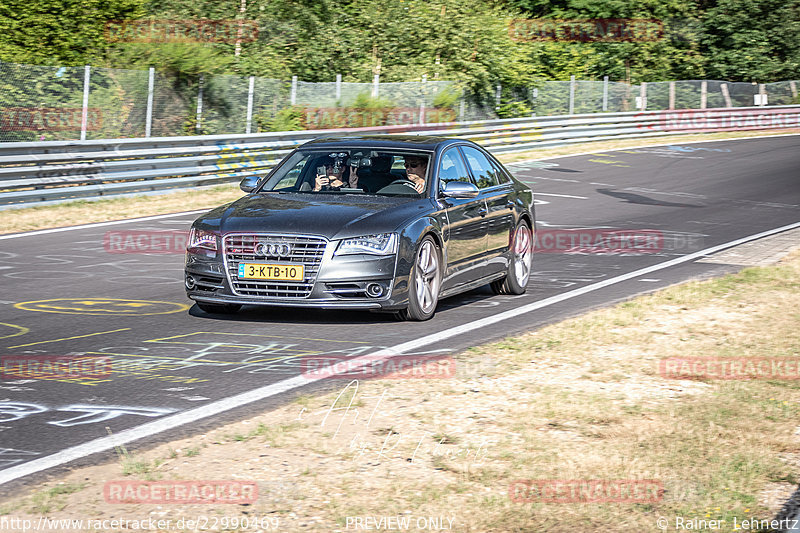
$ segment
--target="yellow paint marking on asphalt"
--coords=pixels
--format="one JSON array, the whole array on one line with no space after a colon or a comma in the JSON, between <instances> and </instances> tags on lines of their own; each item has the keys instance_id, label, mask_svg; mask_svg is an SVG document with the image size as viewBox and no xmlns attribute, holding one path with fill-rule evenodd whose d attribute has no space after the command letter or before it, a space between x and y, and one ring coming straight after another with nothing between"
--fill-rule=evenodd
<instances>
[{"instance_id":1,"label":"yellow paint marking on asphalt","mask_svg":"<svg viewBox=\"0 0 800 533\"><path fill-rule=\"evenodd\" d=\"M179 361L189 363L199 362L226 365L246 365L284 359L301 357L306 356L324 354L324 352L304 352L293 354L280 355L270 358L262 358L251 360L245 362L239 361L221 361L205 359L191 359L156 355L130 354L107 352L86 352L87 354L98 355L112 355L145 359L149 359L175 361Z\"/></svg>"},{"instance_id":2,"label":"yellow paint marking on asphalt","mask_svg":"<svg viewBox=\"0 0 800 533\"><path fill-rule=\"evenodd\" d=\"M14 304L15 308L24 310L54 313L91 315L96 316L140 316L175 313L188 310L192 305L161 301L132 300L112 298L58 298L56 299L22 302Z\"/></svg>"},{"instance_id":3,"label":"yellow paint marking on asphalt","mask_svg":"<svg viewBox=\"0 0 800 533\"><path fill-rule=\"evenodd\" d=\"M99 384L112 381L111 379L94 380L83 378L61 378L39 377L31 376L26 379L35 379L41 381L56 382L74 384L89 386L95 386Z\"/></svg>"},{"instance_id":4,"label":"yellow paint marking on asphalt","mask_svg":"<svg viewBox=\"0 0 800 533\"><path fill-rule=\"evenodd\" d=\"M286 336L245 333L211 332L213 331L200 331L186 334L177 335L169 337L160 338L143 341L144 342L161 342L166 340L205 334L212 335L229 335L252 336L282 339L287 339L306 340L326 342L366 344L371 344L367 341L339 340L312 338ZM175 342L175 344L205 344L207 343L189 342ZM241 346L239 345L231 345L234 346Z\"/></svg>"},{"instance_id":5,"label":"yellow paint marking on asphalt","mask_svg":"<svg viewBox=\"0 0 800 533\"><path fill-rule=\"evenodd\" d=\"M95 336L130 330L131 328L122 328L118 329L104 332L100 332L63 338L41 341L21 345L11 346L7 348L15 348L26 347L34 345L75 339Z\"/></svg>"},{"instance_id":6,"label":"yellow paint marking on asphalt","mask_svg":"<svg viewBox=\"0 0 800 533\"><path fill-rule=\"evenodd\" d=\"M7 335L0 336L0 339L12 338L13 337L23 335L29 332L31 330L26 327L13 324L5 323L0 323L0 326L5 326L19 330L17 332Z\"/></svg>"}]
</instances>

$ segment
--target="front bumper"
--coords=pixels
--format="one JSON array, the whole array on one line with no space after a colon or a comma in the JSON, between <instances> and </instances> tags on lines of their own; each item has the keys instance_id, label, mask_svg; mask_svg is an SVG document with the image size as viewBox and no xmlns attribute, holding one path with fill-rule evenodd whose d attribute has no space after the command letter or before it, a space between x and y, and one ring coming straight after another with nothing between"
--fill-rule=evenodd
<instances>
[{"instance_id":1,"label":"front bumper","mask_svg":"<svg viewBox=\"0 0 800 533\"><path fill-rule=\"evenodd\" d=\"M356 309L389 310L400 309L407 306L408 273L398 272L398 264L405 265L402 261L398 262L397 255L384 256L362 255L333 256L334 242L326 245L313 279L307 279L303 285L310 288L298 296L284 297L272 295L243 294L243 281L236 276L237 262L228 255L224 261L222 253L209 252L187 253L185 267L185 288L190 299L208 304L230 304L327 309ZM274 263L276 261L247 259L248 262ZM375 295L375 287L381 287L380 295ZM286 286L291 286L291 282L281 282Z\"/></svg>"}]
</instances>

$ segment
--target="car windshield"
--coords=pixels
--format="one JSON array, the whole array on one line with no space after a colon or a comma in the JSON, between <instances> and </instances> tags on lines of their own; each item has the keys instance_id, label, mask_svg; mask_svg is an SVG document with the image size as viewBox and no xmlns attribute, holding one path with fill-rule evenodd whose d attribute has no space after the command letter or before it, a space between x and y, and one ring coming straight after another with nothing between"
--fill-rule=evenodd
<instances>
[{"instance_id":1,"label":"car windshield","mask_svg":"<svg viewBox=\"0 0 800 533\"><path fill-rule=\"evenodd\" d=\"M420 197L428 190L428 163L430 154L424 152L385 150L375 150L367 148L329 150L300 150L293 153L257 192L294 192L314 194L367 194L385 196L397 196Z\"/></svg>"}]
</instances>

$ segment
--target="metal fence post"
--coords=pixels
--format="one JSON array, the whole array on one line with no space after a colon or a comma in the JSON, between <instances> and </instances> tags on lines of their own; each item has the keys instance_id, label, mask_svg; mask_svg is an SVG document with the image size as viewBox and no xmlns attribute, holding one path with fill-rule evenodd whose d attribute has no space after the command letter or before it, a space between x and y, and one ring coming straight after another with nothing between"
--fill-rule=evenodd
<instances>
[{"instance_id":1,"label":"metal fence post","mask_svg":"<svg viewBox=\"0 0 800 533\"><path fill-rule=\"evenodd\" d=\"M86 64L84 72L84 82L83 93L82 110L81 127L80 140L86 140L86 135L88 123L88 107L89 93L90 71L90 66Z\"/></svg>"},{"instance_id":2,"label":"metal fence post","mask_svg":"<svg viewBox=\"0 0 800 533\"><path fill-rule=\"evenodd\" d=\"M720 89L725 102L726 107L729 108L733 107L732 102L727 84L725 83L721 83L720 85Z\"/></svg>"},{"instance_id":3,"label":"metal fence post","mask_svg":"<svg viewBox=\"0 0 800 533\"><path fill-rule=\"evenodd\" d=\"M154 67L149 67L148 92L146 113L145 136L148 139L151 135L153 106L154 86L154 79L155 71Z\"/></svg>"},{"instance_id":4,"label":"metal fence post","mask_svg":"<svg viewBox=\"0 0 800 533\"><path fill-rule=\"evenodd\" d=\"M249 79L248 98L247 106L246 127L246 133L249 134L251 133L252 119L253 110L254 92L254 85L255 77L251 75Z\"/></svg>"},{"instance_id":5,"label":"metal fence post","mask_svg":"<svg viewBox=\"0 0 800 533\"><path fill-rule=\"evenodd\" d=\"M793 98L797 98L798 94L797 86L795 80L790 80L792 81L789 81L790 88L792 95Z\"/></svg>"},{"instance_id":6,"label":"metal fence post","mask_svg":"<svg viewBox=\"0 0 800 533\"><path fill-rule=\"evenodd\" d=\"M604 112L608 111L608 99L609 77L604 75L603 82L602 108Z\"/></svg>"},{"instance_id":7,"label":"metal fence post","mask_svg":"<svg viewBox=\"0 0 800 533\"><path fill-rule=\"evenodd\" d=\"M646 109L647 105L647 82L641 82L640 85L639 108L642 112Z\"/></svg>"},{"instance_id":8,"label":"metal fence post","mask_svg":"<svg viewBox=\"0 0 800 533\"><path fill-rule=\"evenodd\" d=\"M377 98L379 94L379 79L380 75L378 74L374 74L373 79L372 96L373 98Z\"/></svg>"},{"instance_id":9,"label":"metal fence post","mask_svg":"<svg viewBox=\"0 0 800 533\"><path fill-rule=\"evenodd\" d=\"M202 74L199 78L198 89L198 97L196 111L196 124L195 128L197 133L200 133L202 129L202 125L203 97L203 93L204 77Z\"/></svg>"},{"instance_id":10,"label":"metal fence post","mask_svg":"<svg viewBox=\"0 0 800 533\"><path fill-rule=\"evenodd\" d=\"M337 73L336 77L335 94L335 98L337 102L338 103L341 98L341 93L342 75Z\"/></svg>"},{"instance_id":11,"label":"metal fence post","mask_svg":"<svg viewBox=\"0 0 800 533\"><path fill-rule=\"evenodd\" d=\"M293 106L296 104L297 89L298 79L297 81L297 76L292 76L290 96L290 105Z\"/></svg>"},{"instance_id":12,"label":"metal fence post","mask_svg":"<svg viewBox=\"0 0 800 533\"><path fill-rule=\"evenodd\" d=\"M459 121L464 121L465 113L465 101L463 97L462 97L460 101L459 110Z\"/></svg>"},{"instance_id":13,"label":"metal fence post","mask_svg":"<svg viewBox=\"0 0 800 533\"><path fill-rule=\"evenodd\" d=\"M569 93L569 109L568 114L572 115L574 112L575 87L575 77L573 74L570 78Z\"/></svg>"},{"instance_id":14,"label":"metal fence post","mask_svg":"<svg viewBox=\"0 0 800 533\"><path fill-rule=\"evenodd\" d=\"M419 122L421 125L425 124L425 109L426 89L427 75L423 73L422 80L422 99L420 104L419 117Z\"/></svg>"},{"instance_id":15,"label":"metal fence post","mask_svg":"<svg viewBox=\"0 0 800 533\"><path fill-rule=\"evenodd\" d=\"M702 109L706 109L707 107L707 80L706 82L705 80L701 82L701 103L700 108Z\"/></svg>"},{"instance_id":16,"label":"metal fence post","mask_svg":"<svg viewBox=\"0 0 800 533\"><path fill-rule=\"evenodd\" d=\"M676 93L675 90L676 86L674 81L670 81L669 84L669 110L674 110L675 108L675 97Z\"/></svg>"},{"instance_id":17,"label":"metal fence post","mask_svg":"<svg viewBox=\"0 0 800 533\"><path fill-rule=\"evenodd\" d=\"M761 101L760 105L762 106L766 106L768 102L768 99L765 84L761 83L763 84L759 84L759 93L761 96Z\"/></svg>"}]
</instances>

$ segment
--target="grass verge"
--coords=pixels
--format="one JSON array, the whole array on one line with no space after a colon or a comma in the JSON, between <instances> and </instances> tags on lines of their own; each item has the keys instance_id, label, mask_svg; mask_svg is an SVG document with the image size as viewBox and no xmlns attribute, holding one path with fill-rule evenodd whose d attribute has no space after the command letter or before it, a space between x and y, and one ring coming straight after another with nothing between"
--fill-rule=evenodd
<instances>
[{"instance_id":1,"label":"grass verge","mask_svg":"<svg viewBox=\"0 0 800 533\"><path fill-rule=\"evenodd\" d=\"M455 377L447 379L374 380L355 384L342 381L340 391L319 397L302 397L289 406L197 436L159 446L137 457L139 463L158 465L159 480L253 480L259 484L259 499L254 505L108 505L102 498L104 482L123 479L152 479L151 469L133 470L127 461L75 470L58 482L69 487L85 484L47 511L56 517L145 516L156 509L163 519L194 515L280 518L280 531L336 532L352 529L354 517L408 517L413 531L431 528L430 517L454 520L450 530L465 532L658 531L657 520L664 519L670 532L676 525L715 520L723 527L693 527L731 531L745 520L770 519L800 479L800 383L783 379L723 381L667 379L659 374L659 360L670 357L764 358L800 361L798 294L800 290L800 251L774 266L749 268L718 279L690 282L556 324L531 333L471 349L457 357ZM658 480L665 492L649 503L516 503L509 496L510 483L519 480ZM33 516L31 496L21 495L1 506L16 516ZM36 495L58 486L51 482L30 491Z\"/></svg>"},{"instance_id":2,"label":"grass verge","mask_svg":"<svg viewBox=\"0 0 800 533\"><path fill-rule=\"evenodd\" d=\"M156 195L111 198L94 201L79 200L55 205L0 210L0 234L13 233L80 224L116 220L210 208L238 199L243 194L235 183L194 190L173 192ZM649 144L703 140L720 140L759 135L765 136L786 133L786 131L772 132L729 132L596 142L548 149L541 149L511 154L501 154L499 158L503 164L541 158L595 151L605 151Z\"/></svg>"}]
</instances>

